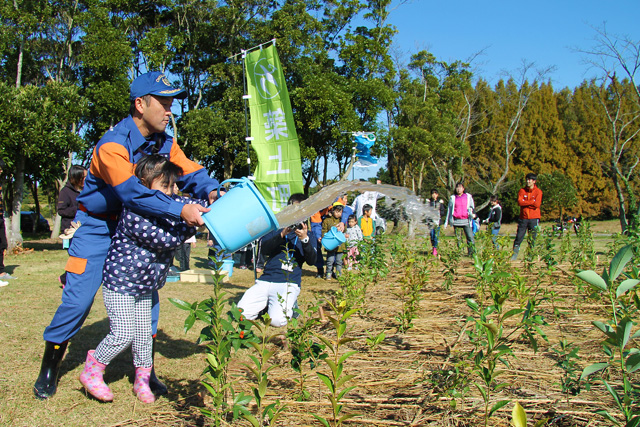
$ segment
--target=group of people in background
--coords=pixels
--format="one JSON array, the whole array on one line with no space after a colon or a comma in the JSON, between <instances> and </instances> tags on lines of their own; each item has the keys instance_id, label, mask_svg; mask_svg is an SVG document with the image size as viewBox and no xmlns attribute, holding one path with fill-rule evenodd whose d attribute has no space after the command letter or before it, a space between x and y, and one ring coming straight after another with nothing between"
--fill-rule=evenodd
<instances>
[{"instance_id":1,"label":"group of people in background","mask_svg":"<svg viewBox=\"0 0 640 427\"><path fill-rule=\"evenodd\" d=\"M430 198L427 203L437 214L436 224L430 231L430 237L433 255L437 257L440 228L442 224L446 230L449 224L453 226L459 248L464 234L466 239L468 256L473 256L475 249L474 235L477 228L478 218L475 209L475 205L472 195L466 192L463 182L458 182L455 187L455 193L451 195L446 205L440 197L437 189L432 189ZM537 175L530 173L525 176L526 182L524 187L519 190L517 200L520 210L516 235L513 246L512 262L517 259L521 244L527 232L532 233L532 238L535 242L537 228L541 218L542 191L537 187ZM494 245L499 247L497 239L500 231L502 220L502 208L497 195L492 195L489 200L490 206L489 215L481 222L490 228Z\"/></svg>"},{"instance_id":2,"label":"group of people in background","mask_svg":"<svg viewBox=\"0 0 640 427\"><path fill-rule=\"evenodd\" d=\"M316 238L318 251L322 250L322 238L333 226L340 232L344 233L346 241L335 249L326 250L324 265L320 262L316 263L318 279L324 277L327 281L339 277L345 264L350 270L355 266L358 253L358 242L364 239L374 239L376 232L375 212L374 206L366 202L374 203L383 194L375 192L365 192L355 198L352 205L348 205L346 194L337 199L332 206L318 213L312 217L312 221L321 219L320 233L316 233Z\"/></svg>"}]
</instances>

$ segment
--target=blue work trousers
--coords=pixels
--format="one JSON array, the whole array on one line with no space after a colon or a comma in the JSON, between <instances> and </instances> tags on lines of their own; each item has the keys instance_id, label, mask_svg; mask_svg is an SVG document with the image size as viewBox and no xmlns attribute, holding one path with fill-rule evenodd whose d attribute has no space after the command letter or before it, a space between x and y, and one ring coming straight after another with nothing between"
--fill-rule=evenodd
<instances>
[{"instance_id":1,"label":"blue work trousers","mask_svg":"<svg viewBox=\"0 0 640 427\"><path fill-rule=\"evenodd\" d=\"M62 302L58 308L50 324L45 330L43 336L46 341L57 343L62 343L70 339L78 332L90 311L95 296L102 283L102 276L103 268L111 240L117 225L117 221L97 218L79 210L76 215L75 221L79 221L81 225L74 235L69 250L70 257L66 267L67 275L67 281L62 294ZM159 300L157 290L152 294L152 332L156 334L159 315Z\"/></svg>"}]
</instances>

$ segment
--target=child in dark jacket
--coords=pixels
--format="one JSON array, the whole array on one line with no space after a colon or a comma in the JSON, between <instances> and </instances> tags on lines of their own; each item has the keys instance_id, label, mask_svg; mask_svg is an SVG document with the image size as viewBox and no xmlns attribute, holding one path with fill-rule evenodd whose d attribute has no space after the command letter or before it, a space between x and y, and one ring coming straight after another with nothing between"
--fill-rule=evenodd
<instances>
[{"instance_id":1,"label":"child in dark jacket","mask_svg":"<svg viewBox=\"0 0 640 427\"><path fill-rule=\"evenodd\" d=\"M152 292L164 286L176 247L195 234L196 230L183 222L157 217L144 217L124 207L104 265L102 290L105 305L110 321L110 332L95 349L88 352L85 368L80 377L80 382L91 395L102 401L113 401L113 394L102 378L105 368L116 356L131 345L133 354L133 362L136 369L134 391L141 402L152 403L156 399L149 386L149 377L153 366L152 353L152 329L151 320ZM181 168L161 155L151 155L139 160L134 173L146 187L157 190L184 203L199 203L205 206L205 202L173 195L174 183L182 174Z\"/></svg>"}]
</instances>

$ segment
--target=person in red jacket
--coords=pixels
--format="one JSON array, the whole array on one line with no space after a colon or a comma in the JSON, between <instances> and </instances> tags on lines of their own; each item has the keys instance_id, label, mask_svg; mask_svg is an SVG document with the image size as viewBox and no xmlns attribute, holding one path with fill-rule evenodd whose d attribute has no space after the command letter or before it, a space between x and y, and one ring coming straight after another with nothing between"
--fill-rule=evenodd
<instances>
[{"instance_id":1,"label":"person in red jacket","mask_svg":"<svg viewBox=\"0 0 640 427\"><path fill-rule=\"evenodd\" d=\"M516 260L519 252L520 246L528 229L532 234L532 242L535 242L537 231L541 217L540 208L542 201L542 191L536 185L537 175L533 173L526 174L526 183L525 187L521 188L518 194L518 203L520 207L520 212L516 236L514 243L512 261Z\"/></svg>"}]
</instances>

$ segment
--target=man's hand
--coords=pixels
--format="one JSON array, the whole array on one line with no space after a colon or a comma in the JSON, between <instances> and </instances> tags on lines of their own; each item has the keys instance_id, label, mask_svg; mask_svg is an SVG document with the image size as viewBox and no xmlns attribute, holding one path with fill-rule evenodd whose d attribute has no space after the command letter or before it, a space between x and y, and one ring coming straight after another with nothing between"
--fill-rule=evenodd
<instances>
[{"instance_id":1,"label":"man's hand","mask_svg":"<svg viewBox=\"0 0 640 427\"><path fill-rule=\"evenodd\" d=\"M212 204L218 199L218 195L217 190L214 190L210 192L208 197L209 199L209 203ZM220 187L220 197L222 197L226 192L225 188L224 187Z\"/></svg>"},{"instance_id":2,"label":"man's hand","mask_svg":"<svg viewBox=\"0 0 640 427\"><path fill-rule=\"evenodd\" d=\"M308 228L306 222L302 222L303 227L300 229L296 228L295 230L295 234L297 235L300 240L305 240L308 236Z\"/></svg>"},{"instance_id":3,"label":"man's hand","mask_svg":"<svg viewBox=\"0 0 640 427\"><path fill-rule=\"evenodd\" d=\"M210 211L210 208L205 208L198 204L185 204L182 209L181 213L181 217L187 225L192 226L200 226L204 224L204 221L202 220L201 213L205 213Z\"/></svg>"},{"instance_id":4,"label":"man's hand","mask_svg":"<svg viewBox=\"0 0 640 427\"><path fill-rule=\"evenodd\" d=\"M291 226L284 228L281 232L281 237L284 238L290 233L293 231L296 235L297 236L302 240L306 239L308 236L308 228L305 222L302 223L303 227L304 228L300 229L299 229L295 226Z\"/></svg>"}]
</instances>

